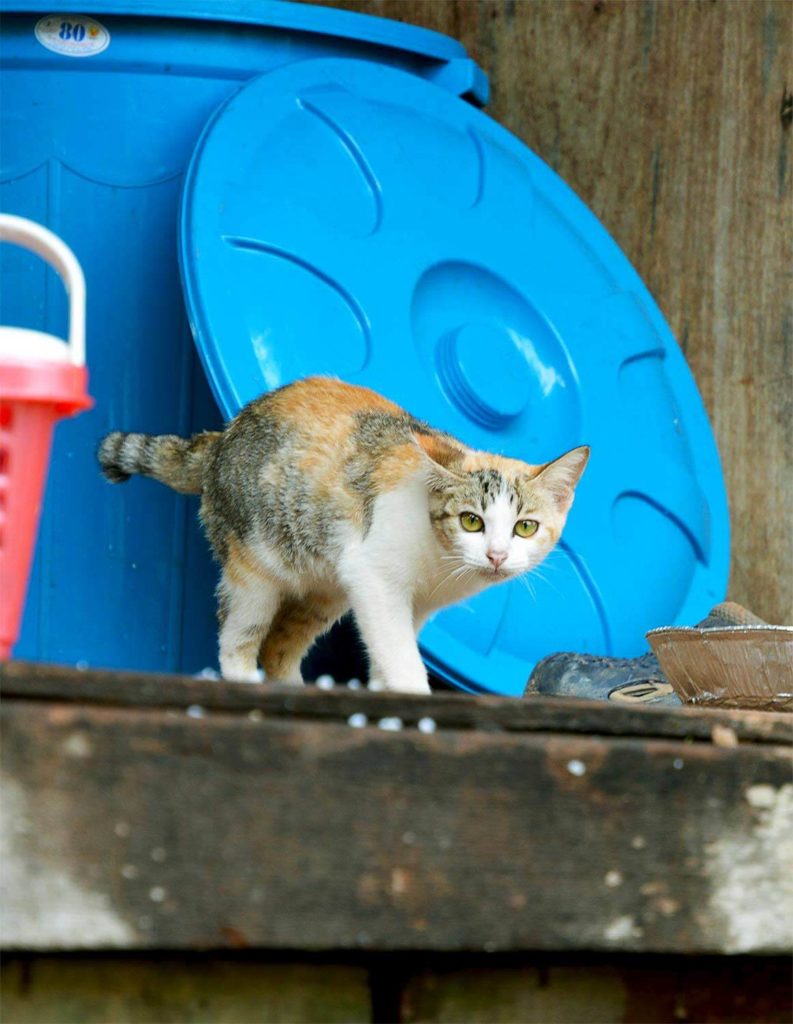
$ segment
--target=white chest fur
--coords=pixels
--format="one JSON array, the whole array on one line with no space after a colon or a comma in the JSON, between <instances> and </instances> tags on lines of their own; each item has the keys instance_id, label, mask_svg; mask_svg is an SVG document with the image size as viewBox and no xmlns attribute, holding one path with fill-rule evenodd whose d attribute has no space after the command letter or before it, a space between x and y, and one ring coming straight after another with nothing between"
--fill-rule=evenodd
<instances>
[{"instance_id":1,"label":"white chest fur","mask_svg":"<svg viewBox=\"0 0 793 1024\"><path fill-rule=\"evenodd\" d=\"M486 577L475 569L466 568L459 556L446 550L439 541L431 524L427 488L422 478L417 477L379 498L375 507L372 527L363 545L367 560L392 581L412 603L417 623L421 622L434 610L476 593L488 584Z\"/></svg>"}]
</instances>

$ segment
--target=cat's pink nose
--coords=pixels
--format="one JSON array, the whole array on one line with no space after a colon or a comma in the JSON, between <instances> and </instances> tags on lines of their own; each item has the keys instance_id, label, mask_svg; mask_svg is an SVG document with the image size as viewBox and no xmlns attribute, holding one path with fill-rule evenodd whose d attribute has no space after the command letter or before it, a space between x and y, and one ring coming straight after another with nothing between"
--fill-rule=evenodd
<instances>
[{"instance_id":1,"label":"cat's pink nose","mask_svg":"<svg viewBox=\"0 0 793 1024\"><path fill-rule=\"evenodd\" d=\"M496 570L498 569L507 558L507 554L505 552L497 551L487 551L487 557Z\"/></svg>"}]
</instances>

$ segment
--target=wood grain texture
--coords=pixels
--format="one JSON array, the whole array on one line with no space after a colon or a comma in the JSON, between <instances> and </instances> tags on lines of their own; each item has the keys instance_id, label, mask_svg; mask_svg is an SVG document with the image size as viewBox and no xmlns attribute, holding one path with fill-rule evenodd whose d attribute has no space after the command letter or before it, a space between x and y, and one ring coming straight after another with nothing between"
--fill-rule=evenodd
<instances>
[{"instance_id":1,"label":"wood grain texture","mask_svg":"<svg viewBox=\"0 0 793 1024\"><path fill-rule=\"evenodd\" d=\"M440 692L427 697L365 690L353 691L341 685L330 692L316 687L264 686L159 674L76 669L33 663L0 663L0 697L96 705L205 711L214 710L258 718L262 716L345 723L352 714L363 714L371 723L387 717L399 717L406 725L415 726L423 717L431 720L437 729L473 729L514 732L551 732L605 736L679 739L688 742L713 740L714 730L726 730L740 743L790 744L793 740L793 714L689 707L667 708L565 698L534 697L518 702L511 698L485 697Z\"/></svg>"},{"instance_id":2,"label":"wood grain texture","mask_svg":"<svg viewBox=\"0 0 793 1024\"><path fill-rule=\"evenodd\" d=\"M29 950L258 948L318 950L477 950L489 952L543 949L652 952L786 952L793 942L789 862L793 809L789 747L754 741L731 748L692 738L586 735L562 728L512 732L484 716L481 729L444 727L433 734L350 727L343 719L240 712L240 707L178 707L69 702L4 695L0 840L3 850L2 941L7 948ZM402 697L406 720L416 718Z\"/></svg>"},{"instance_id":3,"label":"wood grain texture","mask_svg":"<svg viewBox=\"0 0 793 1024\"><path fill-rule=\"evenodd\" d=\"M127 958L63 959L42 957L27 960L13 959L3 969L3 1024L204 1024L294 1024L302 1021L326 1024L365 1024L371 1020L371 1000L367 972L362 968L340 964L250 963L218 959L165 958L148 960Z\"/></svg>"},{"instance_id":4,"label":"wood grain texture","mask_svg":"<svg viewBox=\"0 0 793 1024\"><path fill-rule=\"evenodd\" d=\"M695 1021L701 1024L788 1023L791 1010L789 962L735 957L728 962L718 958L642 958L614 957L610 964L596 966L547 961L537 966L457 965L424 970L410 978L403 991L399 1020L405 1024L424 1022L459 1024L511 1024L518 1022L550 1024L589 1024L623 1022L634 1024L669 1024L673 1021Z\"/></svg>"},{"instance_id":5,"label":"wood grain texture","mask_svg":"<svg viewBox=\"0 0 793 1024\"><path fill-rule=\"evenodd\" d=\"M553 953L520 955L344 954L346 958L267 952L166 953L67 955L15 954L5 957L1 972L3 1024L259 1024L386 1022L408 1024L588 1024L624 1022L651 1024L692 1021L703 1024L789 1024L791 1015L790 962L785 957L719 957L576 955Z\"/></svg>"},{"instance_id":6,"label":"wood grain texture","mask_svg":"<svg viewBox=\"0 0 793 1024\"><path fill-rule=\"evenodd\" d=\"M439 30L457 37L489 75L493 94L487 111L528 144L566 180L602 220L646 281L686 354L714 426L729 492L733 534L733 559L730 596L774 623L793 622L793 219L791 140L793 111L793 8L787 0L476 0L341 0L330 5L381 15Z\"/></svg>"}]
</instances>

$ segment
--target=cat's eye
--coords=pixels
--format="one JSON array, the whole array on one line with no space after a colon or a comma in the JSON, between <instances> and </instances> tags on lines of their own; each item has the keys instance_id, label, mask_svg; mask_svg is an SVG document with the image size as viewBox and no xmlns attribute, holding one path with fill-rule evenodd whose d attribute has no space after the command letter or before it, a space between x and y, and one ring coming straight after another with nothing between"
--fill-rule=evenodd
<instances>
[{"instance_id":1,"label":"cat's eye","mask_svg":"<svg viewBox=\"0 0 793 1024\"><path fill-rule=\"evenodd\" d=\"M460 521L463 529L468 532L480 532L484 530L484 522L482 518L474 513L465 512L460 515Z\"/></svg>"},{"instance_id":2,"label":"cat's eye","mask_svg":"<svg viewBox=\"0 0 793 1024\"><path fill-rule=\"evenodd\" d=\"M515 535L522 538L528 538L535 534L539 527L539 523L534 520L527 519L527 520L518 521L514 528Z\"/></svg>"}]
</instances>

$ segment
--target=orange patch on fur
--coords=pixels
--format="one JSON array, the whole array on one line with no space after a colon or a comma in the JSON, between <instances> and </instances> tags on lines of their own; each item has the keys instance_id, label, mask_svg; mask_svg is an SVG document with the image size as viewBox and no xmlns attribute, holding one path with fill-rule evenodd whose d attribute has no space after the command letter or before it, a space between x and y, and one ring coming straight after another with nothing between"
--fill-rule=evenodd
<instances>
[{"instance_id":1,"label":"orange patch on fur","mask_svg":"<svg viewBox=\"0 0 793 1024\"><path fill-rule=\"evenodd\" d=\"M260 567L253 557L236 538L232 537L228 543L228 554L223 567L224 573L233 584L244 587L252 577L259 579L264 578L269 578L265 570Z\"/></svg>"},{"instance_id":2,"label":"orange patch on fur","mask_svg":"<svg viewBox=\"0 0 793 1024\"><path fill-rule=\"evenodd\" d=\"M401 417L406 414L400 406L370 389L329 378L309 378L296 382L285 391L268 396L268 411L294 426L305 447L296 455L301 469L312 482L316 498L333 502L353 522L361 522L360 497L346 492L339 484L339 467L344 461L345 449L349 450L352 434L356 427L356 416L361 413L384 413ZM391 490L420 468L421 458L418 448L405 443L376 464L372 480L377 493ZM432 438L421 438L420 442L432 442Z\"/></svg>"},{"instance_id":3,"label":"orange patch on fur","mask_svg":"<svg viewBox=\"0 0 793 1024\"><path fill-rule=\"evenodd\" d=\"M466 450L460 446L452 443L444 437L432 434L425 434L413 433L418 444L433 461L444 467L448 468L455 464L459 464L462 457L462 465L465 465Z\"/></svg>"},{"instance_id":4,"label":"orange patch on fur","mask_svg":"<svg viewBox=\"0 0 793 1024\"><path fill-rule=\"evenodd\" d=\"M378 493L383 493L394 489L409 477L413 475L421 468L422 458L418 449L409 442L393 449L377 464L372 476L374 488Z\"/></svg>"},{"instance_id":5,"label":"orange patch on fur","mask_svg":"<svg viewBox=\"0 0 793 1024\"><path fill-rule=\"evenodd\" d=\"M312 600L302 601L287 600L280 608L270 629L260 648L259 659L268 678L277 678L285 669L290 671L293 662L298 662L315 637L328 629L339 610L335 602L317 597Z\"/></svg>"},{"instance_id":6,"label":"orange patch on fur","mask_svg":"<svg viewBox=\"0 0 793 1024\"><path fill-rule=\"evenodd\" d=\"M342 440L344 433L348 431L356 414L363 412L382 412L400 416L404 412L399 406L368 388L347 384L331 378L315 378L297 381L284 391L272 394L268 399L270 409L279 416L303 429L307 427L322 431L324 442L333 443Z\"/></svg>"}]
</instances>

